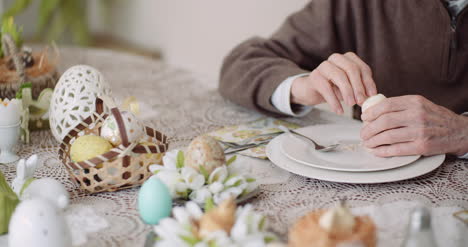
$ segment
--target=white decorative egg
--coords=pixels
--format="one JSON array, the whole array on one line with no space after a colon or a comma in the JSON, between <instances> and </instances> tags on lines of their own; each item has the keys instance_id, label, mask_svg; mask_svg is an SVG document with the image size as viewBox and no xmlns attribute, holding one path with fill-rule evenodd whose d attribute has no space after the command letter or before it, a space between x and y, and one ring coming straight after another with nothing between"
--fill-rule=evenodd
<instances>
[{"instance_id":1,"label":"white decorative egg","mask_svg":"<svg viewBox=\"0 0 468 247\"><path fill-rule=\"evenodd\" d=\"M51 178L43 178L39 179L33 180L23 192L20 199L24 200L36 198L41 198L46 199L55 204L59 209L65 209L68 205L70 200L69 195L63 184L56 180Z\"/></svg>"},{"instance_id":2,"label":"white decorative egg","mask_svg":"<svg viewBox=\"0 0 468 247\"><path fill-rule=\"evenodd\" d=\"M362 105L362 111L363 113L368 109L373 106L376 105L385 99L387 98L382 94L378 94L373 96L372 96L365 100L363 104Z\"/></svg>"},{"instance_id":3,"label":"white decorative egg","mask_svg":"<svg viewBox=\"0 0 468 247\"><path fill-rule=\"evenodd\" d=\"M10 220L8 240L10 247L29 247L33 246L38 247L57 247L72 246L71 234L65 219L60 209L56 207L53 203L48 200L41 198L36 198L29 200L25 200L18 205Z\"/></svg>"},{"instance_id":4,"label":"white decorative egg","mask_svg":"<svg viewBox=\"0 0 468 247\"><path fill-rule=\"evenodd\" d=\"M83 120L90 116L95 110L95 101L97 97L104 95L111 96L111 90L109 85L106 81L101 73L93 67L85 65L78 65L70 68L64 72L54 90L49 111L50 127L55 138L60 141L78 124Z\"/></svg>"},{"instance_id":5,"label":"white decorative egg","mask_svg":"<svg viewBox=\"0 0 468 247\"><path fill-rule=\"evenodd\" d=\"M216 168L221 166L226 163L224 152L222 148L218 142L213 138L206 135L202 135L192 140L187 149L185 157L185 164L199 171L202 165L206 171L210 174Z\"/></svg>"},{"instance_id":6,"label":"white decorative egg","mask_svg":"<svg viewBox=\"0 0 468 247\"><path fill-rule=\"evenodd\" d=\"M121 112L123 122L125 127L125 131L129 142L139 141L143 137L145 133L144 127L142 123L137 119L135 115L130 112L126 111ZM101 136L112 144L112 145L117 146L122 143L120 132L115 118L113 115L109 115L109 116L103 123L101 130Z\"/></svg>"}]
</instances>

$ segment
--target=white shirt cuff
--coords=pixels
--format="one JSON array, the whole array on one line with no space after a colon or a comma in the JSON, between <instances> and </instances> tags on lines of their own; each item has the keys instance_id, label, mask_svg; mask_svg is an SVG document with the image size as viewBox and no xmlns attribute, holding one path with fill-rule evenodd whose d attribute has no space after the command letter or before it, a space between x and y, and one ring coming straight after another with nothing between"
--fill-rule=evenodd
<instances>
[{"instance_id":1,"label":"white shirt cuff","mask_svg":"<svg viewBox=\"0 0 468 247\"><path fill-rule=\"evenodd\" d=\"M457 157L463 159L468 159L468 153L462 156ZM468 112L466 112L461 115L463 115L468 117Z\"/></svg>"},{"instance_id":2,"label":"white shirt cuff","mask_svg":"<svg viewBox=\"0 0 468 247\"><path fill-rule=\"evenodd\" d=\"M308 106L293 104L291 104L290 100L291 90L292 84L295 79L299 77L308 76L308 73L301 74L289 77L280 84L276 89L273 94L271 98L271 102L274 107L281 112L288 115L296 117L301 117L306 115L312 110L313 106Z\"/></svg>"}]
</instances>

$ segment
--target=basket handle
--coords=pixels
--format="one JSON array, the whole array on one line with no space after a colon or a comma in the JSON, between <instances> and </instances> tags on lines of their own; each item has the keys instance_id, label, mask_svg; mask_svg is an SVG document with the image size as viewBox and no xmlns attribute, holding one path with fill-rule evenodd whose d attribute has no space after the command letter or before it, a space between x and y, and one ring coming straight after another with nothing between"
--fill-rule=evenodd
<instances>
[{"instance_id":1,"label":"basket handle","mask_svg":"<svg viewBox=\"0 0 468 247\"><path fill-rule=\"evenodd\" d=\"M5 57L10 56L12 57L15 68L18 74L19 79L21 84L25 82L26 82L26 76L25 69L18 52L18 49L12 37L8 34L3 34L2 37L2 46L4 50L4 53Z\"/></svg>"}]
</instances>

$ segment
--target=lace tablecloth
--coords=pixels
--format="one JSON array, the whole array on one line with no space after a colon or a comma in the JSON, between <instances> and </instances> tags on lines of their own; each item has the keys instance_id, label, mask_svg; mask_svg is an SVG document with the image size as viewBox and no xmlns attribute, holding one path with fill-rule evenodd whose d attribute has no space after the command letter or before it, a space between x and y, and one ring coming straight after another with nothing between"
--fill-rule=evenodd
<instances>
[{"instance_id":1,"label":"lace tablecloth","mask_svg":"<svg viewBox=\"0 0 468 247\"><path fill-rule=\"evenodd\" d=\"M433 209L436 218L447 219L444 223L459 230L445 230L444 238L455 239L455 243L444 246L454 246L467 242L466 235L459 233L468 229L450 215L457 210L468 208L468 161L448 157L440 168L422 177L401 182L373 185L356 185L325 182L290 174L276 167L270 162L251 158L243 157L250 173L259 178L261 191L257 198L250 200L256 209L269 216L272 229L285 238L288 227L300 216L313 209L331 206L340 198L346 197L354 211L372 214L379 225L379 246L398 246L404 236L404 229L409 211L414 205L425 205ZM141 104L141 117L148 126L152 126L171 137L170 149L186 146L192 138L227 125L238 124L259 119L261 115L235 105L223 99L216 90L217 84L202 77L157 61L110 51L74 48L64 48L61 52L61 71L75 64L87 64L95 67L101 71L111 85L116 98L121 100L129 96L136 96ZM78 189L68 178L68 174L60 163L57 154L58 144L48 131L32 133L31 145L21 145L19 153L23 158L35 154L39 154L42 165L36 173L36 177L53 177L65 184L72 197L72 211L80 207L93 208L94 213L107 221L107 228L96 233L89 233L86 246L142 246L151 227L143 224L136 209L137 188L117 192L88 195ZM334 123L345 123L351 120L318 110L314 110L307 116L300 119L285 119L303 125ZM0 166L9 181L15 176L15 164Z\"/></svg>"}]
</instances>

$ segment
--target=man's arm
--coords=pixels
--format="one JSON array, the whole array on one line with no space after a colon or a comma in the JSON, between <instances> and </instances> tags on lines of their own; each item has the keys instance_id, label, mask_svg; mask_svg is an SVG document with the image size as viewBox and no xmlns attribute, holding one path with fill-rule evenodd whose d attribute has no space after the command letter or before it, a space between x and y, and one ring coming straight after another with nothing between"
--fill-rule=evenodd
<instances>
[{"instance_id":1,"label":"man's arm","mask_svg":"<svg viewBox=\"0 0 468 247\"><path fill-rule=\"evenodd\" d=\"M289 17L279 30L269 39L257 38L250 39L239 45L225 58L221 73L219 91L225 97L243 106L263 112L282 113L271 104L271 97L276 88L288 77L312 71L333 52L354 51L353 42L346 42L352 38L349 25L353 21L343 21L350 18L349 10L351 3L361 4L361 1L348 1L316 0L308 4L304 9ZM339 16L340 20L335 19ZM336 33L340 33L339 37Z\"/></svg>"}]
</instances>

